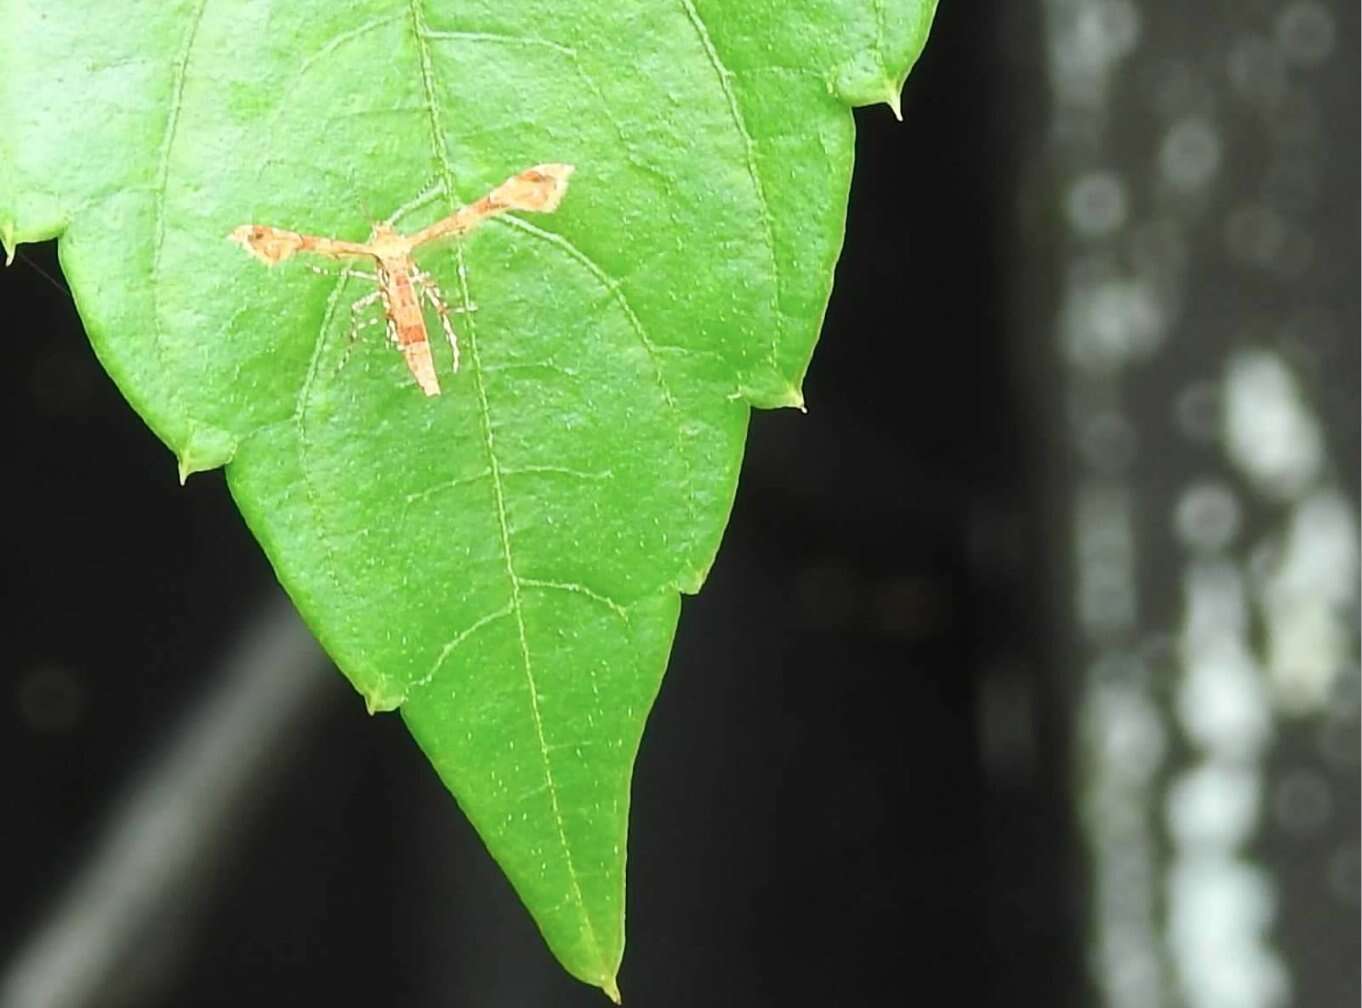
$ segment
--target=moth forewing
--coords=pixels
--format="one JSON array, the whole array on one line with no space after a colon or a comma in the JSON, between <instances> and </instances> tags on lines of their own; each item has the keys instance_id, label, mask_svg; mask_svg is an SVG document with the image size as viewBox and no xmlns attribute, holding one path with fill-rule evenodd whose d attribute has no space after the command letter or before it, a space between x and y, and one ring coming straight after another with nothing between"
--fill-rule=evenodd
<instances>
[{"instance_id":1,"label":"moth forewing","mask_svg":"<svg viewBox=\"0 0 1362 1008\"><path fill-rule=\"evenodd\" d=\"M358 257L373 258L373 251L365 244L303 234L285 229L253 224L239 226L227 236L267 265L273 266L299 252L309 252L337 260Z\"/></svg>"},{"instance_id":2,"label":"moth forewing","mask_svg":"<svg viewBox=\"0 0 1362 1008\"><path fill-rule=\"evenodd\" d=\"M472 230L485 220L508 211L549 213L555 211L564 196L574 165L551 163L530 168L507 180L480 199L411 235L412 248L441 238L462 235Z\"/></svg>"}]
</instances>

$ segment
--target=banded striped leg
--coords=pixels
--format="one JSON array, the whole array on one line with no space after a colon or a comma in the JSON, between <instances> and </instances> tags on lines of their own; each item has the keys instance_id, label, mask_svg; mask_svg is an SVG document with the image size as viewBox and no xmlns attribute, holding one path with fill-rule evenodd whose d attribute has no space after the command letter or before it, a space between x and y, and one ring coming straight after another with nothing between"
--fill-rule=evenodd
<instances>
[{"instance_id":1,"label":"banded striped leg","mask_svg":"<svg viewBox=\"0 0 1362 1008\"><path fill-rule=\"evenodd\" d=\"M441 296L437 287L428 274L421 274L413 278L440 318L441 326L451 346L453 362L452 370L457 373L460 363L460 355L457 337L449 317L451 309ZM468 312L476 310L476 306L470 306L466 309L453 309L453 311Z\"/></svg>"},{"instance_id":2,"label":"banded striped leg","mask_svg":"<svg viewBox=\"0 0 1362 1008\"><path fill-rule=\"evenodd\" d=\"M384 291L379 288L352 303L350 307L350 324L347 334L347 344L341 359L336 368L337 372L343 369L347 363L357 341L361 330L382 320L381 318L362 321L359 317L360 313L383 298Z\"/></svg>"},{"instance_id":3,"label":"banded striped leg","mask_svg":"<svg viewBox=\"0 0 1362 1008\"><path fill-rule=\"evenodd\" d=\"M374 273L351 269L347 267L338 270L326 269L306 262L303 267L317 274L332 277L359 279L372 283L379 283L379 277Z\"/></svg>"}]
</instances>

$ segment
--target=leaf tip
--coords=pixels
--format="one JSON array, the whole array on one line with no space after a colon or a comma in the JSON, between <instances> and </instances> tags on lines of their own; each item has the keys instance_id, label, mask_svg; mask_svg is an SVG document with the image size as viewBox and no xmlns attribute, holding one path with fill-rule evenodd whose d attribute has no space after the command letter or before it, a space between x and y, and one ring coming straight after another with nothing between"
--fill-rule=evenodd
<instances>
[{"instance_id":1,"label":"leaf tip","mask_svg":"<svg viewBox=\"0 0 1362 1008\"><path fill-rule=\"evenodd\" d=\"M17 251L17 247L14 237L14 226L12 220L6 220L0 231L0 245L4 251L4 263L6 267L12 265Z\"/></svg>"},{"instance_id":2,"label":"leaf tip","mask_svg":"<svg viewBox=\"0 0 1362 1008\"><path fill-rule=\"evenodd\" d=\"M674 586L677 591L687 595L694 595L699 593L709 573L709 566L707 565L698 570L682 572L675 582Z\"/></svg>"},{"instance_id":3,"label":"leaf tip","mask_svg":"<svg viewBox=\"0 0 1362 1008\"><path fill-rule=\"evenodd\" d=\"M901 106L901 90L904 80L904 76L897 76L888 69L878 52L866 51L857 54L839 67L831 84L833 92L842 100L852 106L862 106L884 104L890 108L897 120L902 121Z\"/></svg>"},{"instance_id":4,"label":"leaf tip","mask_svg":"<svg viewBox=\"0 0 1362 1008\"><path fill-rule=\"evenodd\" d=\"M902 122L903 120L901 104L901 96L900 91L896 88L892 88L885 99L885 103L888 105L897 121Z\"/></svg>"},{"instance_id":5,"label":"leaf tip","mask_svg":"<svg viewBox=\"0 0 1362 1008\"><path fill-rule=\"evenodd\" d=\"M366 712L371 716L384 713L388 713L399 708L406 697L399 697L372 695L366 694L364 697Z\"/></svg>"},{"instance_id":6,"label":"leaf tip","mask_svg":"<svg viewBox=\"0 0 1362 1008\"><path fill-rule=\"evenodd\" d=\"M753 385L740 387L728 398L733 399L742 399L757 408L770 409L793 407L807 413L803 392L796 384L785 384L785 378L778 382L764 386Z\"/></svg>"},{"instance_id":7,"label":"leaf tip","mask_svg":"<svg viewBox=\"0 0 1362 1008\"><path fill-rule=\"evenodd\" d=\"M179 482L183 486L191 474L224 466L235 456L238 442L235 436L228 431L205 425L194 429L177 455Z\"/></svg>"},{"instance_id":8,"label":"leaf tip","mask_svg":"<svg viewBox=\"0 0 1362 1008\"><path fill-rule=\"evenodd\" d=\"M390 678L382 675L378 684L371 688L360 687L363 696L367 712L371 715L389 712L397 709L406 701L406 690L402 689L393 690Z\"/></svg>"},{"instance_id":9,"label":"leaf tip","mask_svg":"<svg viewBox=\"0 0 1362 1008\"><path fill-rule=\"evenodd\" d=\"M776 407L792 407L797 409L802 413L807 413L806 402L801 388L791 385L775 403Z\"/></svg>"},{"instance_id":10,"label":"leaf tip","mask_svg":"<svg viewBox=\"0 0 1362 1008\"><path fill-rule=\"evenodd\" d=\"M622 1004L622 1000L616 979L612 976L604 979L600 986L602 990L612 1003L616 1005Z\"/></svg>"}]
</instances>

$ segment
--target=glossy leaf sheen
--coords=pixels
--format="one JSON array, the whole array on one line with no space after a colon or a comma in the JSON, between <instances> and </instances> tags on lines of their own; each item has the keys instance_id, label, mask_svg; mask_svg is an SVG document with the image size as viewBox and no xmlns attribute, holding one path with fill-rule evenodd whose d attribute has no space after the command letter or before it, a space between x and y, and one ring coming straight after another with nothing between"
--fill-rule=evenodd
<instances>
[{"instance_id":1,"label":"glossy leaf sheen","mask_svg":"<svg viewBox=\"0 0 1362 1008\"><path fill-rule=\"evenodd\" d=\"M676 0L279 2L0 0L0 235L6 246L59 235L61 260L98 355L135 408L178 456L183 474L225 464L232 492L299 609L373 710L397 709L500 863L568 971L612 994L623 945L625 839L632 761L667 658L682 593L699 590L730 510L750 406L794 405L819 327L841 234L853 144L849 105L896 99L926 34L935 0ZM456 306L465 366L452 376L446 347L435 346L445 395L427 400L377 329L348 348L349 304L368 291L364 281L316 275L293 261L269 271L223 239L237 224L260 223L361 240L371 221L434 189L434 198L397 219L404 232L429 223L529 165L553 160L578 168L557 213L498 218L460 243L417 255Z\"/></svg>"}]
</instances>

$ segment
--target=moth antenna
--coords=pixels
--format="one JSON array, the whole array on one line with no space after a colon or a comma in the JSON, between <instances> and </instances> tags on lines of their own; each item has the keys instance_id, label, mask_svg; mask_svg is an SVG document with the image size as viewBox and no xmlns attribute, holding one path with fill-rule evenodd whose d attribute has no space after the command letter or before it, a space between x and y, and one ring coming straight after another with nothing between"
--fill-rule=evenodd
<instances>
[{"instance_id":1,"label":"moth antenna","mask_svg":"<svg viewBox=\"0 0 1362 1008\"><path fill-rule=\"evenodd\" d=\"M360 194L359 198L360 209L371 234L379 219L373 212L373 210L366 196Z\"/></svg>"},{"instance_id":2,"label":"moth antenna","mask_svg":"<svg viewBox=\"0 0 1362 1008\"><path fill-rule=\"evenodd\" d=\"M384 222L391 226L407 215L421 209L439 197L445 194L446 190L443 180L438 179L433 183L427 186L413 199L397 208Z\"/></svg>"}]
</instances>

